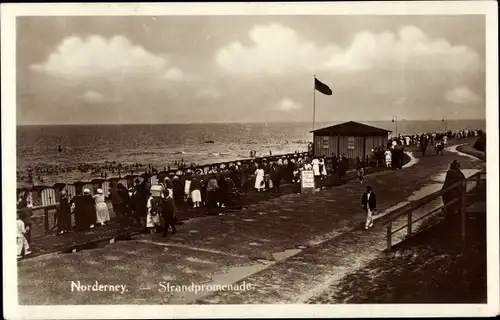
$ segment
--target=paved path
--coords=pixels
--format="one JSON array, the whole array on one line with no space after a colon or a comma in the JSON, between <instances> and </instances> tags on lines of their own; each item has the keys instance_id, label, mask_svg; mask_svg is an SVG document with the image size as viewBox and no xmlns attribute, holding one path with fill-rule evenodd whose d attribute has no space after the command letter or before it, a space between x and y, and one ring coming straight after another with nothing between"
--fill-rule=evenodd
<instances>
[{"instance_id":1,"label":"paved path","mask_svg":"<svg viewBox=\"0 0 500 320\"><path fill-rule=\"evenodd\" d=\"M31 245L33 254L24 258L30 258L49 253L56 252L64 252L88 243L92 243L98 241L111 239L120 234L131 233L145 232L145 228L134 226L121 225L114 221L112 221L103 227L97 227L91 230L83 232L72 232L62 235L56 235L54 229L49 235L37 236L38 235L44 234L43 225L43 214L38 216L34 216L35 221L32 236L33 240ZM281 198L282 196L295 193L294 188L291 184L284 184L278 192L271 191L258 193L254 191L247 192L242 195L241 201L237 207L222 209L224 208L216 208L212 209L204 207L196 208L182 204L178 205L177 215L180 221L184 221L195 218L209 218L210 216L234 212L255 204ZM330 176L327 180L321 182L320 187L332 183L334 178ZM367 174L384 170L384 168L367 168ZM353 170L347 174L346 179L353 179L357 176ZM112 206L108 203L111 219L115 218ZM51 226L54 222L53 211L50 218ZM72 216L73 224L74 226L74 216Z\"/></svg>"},{"instance_id":2,"label":"paved path","mask_svg":"<svg viewBox=\"0 0 500 320\"><path fill-rule=\"evenodd\" d=\"M366 185L351 181L345 185L329 189L313 194L291 194L250 205L244 211L206 219L192 219L182 226L177 234L166 238L154 235L140 235L129 241L118 242L102 248L65 255L50 255L19 262L19 288L21 304L53 304L130 303L145 304L168 303L247 303L306 302L351 269L362 265L378 255L385 241L383 228L379 225L367 232L361 226L365 218L359 202ZM377 173L366 177L366 182L373 186L378 198L379 211L384 211L411 197L414 191L428 184L433 177L446 170L453 159L460 157L463 168L484 168L484 163L450 153L440 156L431 155L421 159L411 167L403 170ZM244 281L256 285L255 290L236 292L205 292L196 294L189 292L163 292L165 285L214 284L228 284ZM126 293L94 292L71 292L71 281L93 284L97 281L102 284L126 284Z\"/></svg>"}]
</instances>

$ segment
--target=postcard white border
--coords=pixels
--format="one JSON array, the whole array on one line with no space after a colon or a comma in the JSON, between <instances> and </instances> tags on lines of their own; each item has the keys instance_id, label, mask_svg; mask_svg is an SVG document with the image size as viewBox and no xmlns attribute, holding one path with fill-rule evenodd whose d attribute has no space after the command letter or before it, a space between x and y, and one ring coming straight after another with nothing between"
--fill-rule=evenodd
<instances>
[{"instance_id":1,"label":"postcard white border","mask_svg":"<svg viewBox=\"0 0 500 320\"><path fill-rule=\"evenodd\" d=\"M498 148L498 36L497 2L491 1L393 2L299 3L177 3L79 4L1 4L2 120L2 172L3 246L4 314L7 319L29 318L34 319L73 318L183 318L286 317L338 317L425 316L489 316L499 314L499 267ZM26 307L17 305L17 286L14 232L15 219L16 151L16 95L15 91L16 75L15 60L16 16L98 16L173 15L298 15L436 15L479 14L486 15L486 61L487 69L486 94L488 145L487 156L488 188L487 192L488 228L488 304L452 305L445 304L433 305L410 304L384 305L231 305L148 306L120 305L116 308L105 306L52 306Z\"/></svg>"}]
</instances>

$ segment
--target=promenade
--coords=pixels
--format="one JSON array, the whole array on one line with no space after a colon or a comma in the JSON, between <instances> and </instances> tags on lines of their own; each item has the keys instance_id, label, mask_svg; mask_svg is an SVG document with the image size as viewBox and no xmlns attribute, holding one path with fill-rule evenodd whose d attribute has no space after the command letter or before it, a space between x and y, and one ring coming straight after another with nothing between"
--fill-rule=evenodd
<instances>
[{"instance_id":1,"label":"promenade","mask_svg":"<svg viewBox=\"0 0 500 320\"><path fill-rule=\"evenodd\" d=\"M288 194L249 205L240 212L230 212L224 215L193 218L178 227L178 234L163 238L159 235L139 234L126 241L119 241L100 248L65 254L51 254L19 261L19 304L143 304L212 303L298 303L309 302L346 276L380 256L385 246L385 228L380 224L367 231L362 228L365 215L360 206L360 198L367 184L371 185L377 195L378 211L383 212L415 196L416 191L424 189L446 171L452 159L460 159L463 169L485 169L485 163L447 150L443 156L428 155L404 170L380 172L365 176L365 185L353 180L342 186L331 188L312 194ZM163 292L164 285L217 284L243 283L252 284L253 290L233 292ZM87 284L109 284L126 286L125 292L79 292L70 285L72 281ZM474 142L470 139L458 143Z\"/></svg>"}]
</instances>

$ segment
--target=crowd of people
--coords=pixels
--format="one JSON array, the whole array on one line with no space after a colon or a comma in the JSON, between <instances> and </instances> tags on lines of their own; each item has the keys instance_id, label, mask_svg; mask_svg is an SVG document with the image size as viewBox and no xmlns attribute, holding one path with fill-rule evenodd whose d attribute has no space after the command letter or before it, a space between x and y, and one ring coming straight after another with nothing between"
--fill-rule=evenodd
<instances>
[{"instance_id":1,"label":"crowd of people","mask_svg":"<svg viewBox=\"0 0 500 320\"><path fill-rule=\"evenodd\" d=\"M62 235L72 230L83 231L104 225L111 219L106 201L110 202L117 220L123 224L147 227L154 231L163 229L165 237L169 226L175 234L179 207L190 205L194 208L214 208L237 207L241 205L241 194L253 189L257 192L274 191L279 193L282 183L292 184L295 192L300 192L301 170L311 170L317 182L332 176L336 178L338 183L343 183L348 169L355 169L360 183L364 181L365 168L385 166L397 170L402 168L403 163L404 147L412 145L419 145L423 155L428 144L439 143L446 145L448 137L460 139L472 135L485 134L479 130L462 130L455 133L431 133L419 135L402 135L389 139L386 146L379 146L373 149L370 156L350 160L344 153L339 157L334 153L329 157L315 157L298 153L278 157L273 160L260 158L245 162L237 161L227 164L206 166L202 169L183 162L177 162L178 169L174 172L166 170L160 172L151 166L144 166L138 163L132 166L136 171L142 168L145 173L143 180L135 179L133 187L127 189L122 183L112 182L109 194L105 195L102 189L93 190L95 194L89 189L77 190L77 195L70 200L65 189L61 190L56 217L57 233ZM18 203L18 243L18 254L30 254L29 246L31 235L31 207L33 206L30 191L20 195ZM102 168L125 168L113 162L106 162ZM157 186L152 186L149 177L155 173L159 182ZM163 217L165 229L161 227L159 217ZM73 229L71 215L74 215L75 225Z\"/></svg>"}]
</instances>

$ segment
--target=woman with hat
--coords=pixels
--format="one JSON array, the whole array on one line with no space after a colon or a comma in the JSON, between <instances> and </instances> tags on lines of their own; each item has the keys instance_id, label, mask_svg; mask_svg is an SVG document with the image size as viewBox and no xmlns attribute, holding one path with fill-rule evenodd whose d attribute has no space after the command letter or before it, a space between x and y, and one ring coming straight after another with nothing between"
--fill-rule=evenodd
<instances>
[{"instance_id":1,"label":"woman with hat","mask_svg":"<svg viewBox=\"0 0 500 320\"><path fill-rule=\"evenodd\" d=\"M103 226L104 226L106 222L110 220L110 217L108 209L103 192L103 190L99 188L96 195L94 195L96 210L97 223L100 223L102 227Z\"/></svg>"},{"instance_id":2,"label":"woman with hat","mask_svg":"<svg viewBox=\"0 0 500 320\"><path fill-rule=\"evenodd\" d=\"M83 191L84 207L85 219L86 223L86 227L91 229L95 227L94 226L97 220L95 204L95 202L90 190L91 189L85 188Z\"/></svg>"}]
</instances>

